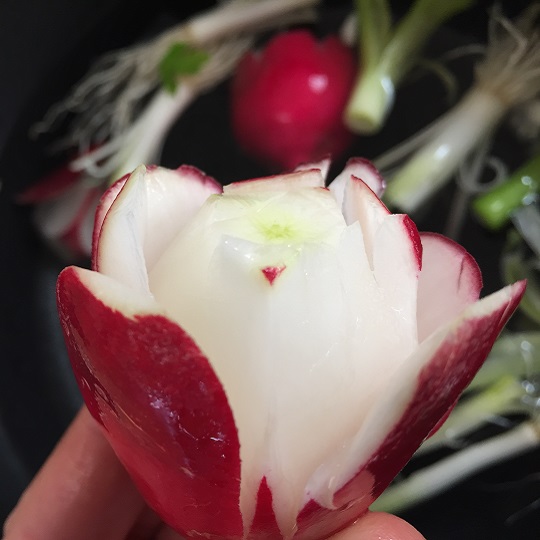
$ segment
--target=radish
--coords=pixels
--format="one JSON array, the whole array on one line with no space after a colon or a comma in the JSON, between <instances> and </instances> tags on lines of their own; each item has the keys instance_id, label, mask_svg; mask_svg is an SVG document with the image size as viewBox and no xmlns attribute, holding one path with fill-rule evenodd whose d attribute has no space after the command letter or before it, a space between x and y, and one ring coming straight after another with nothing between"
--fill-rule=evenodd
<instances>
[{"instance_id":1,"label":"radish","mask_svg":"<svg viewBox=\"0 0 540 540\"><path fill-rule=\"evenodd\" d=\"M232 184L223 188L195 168L184 166L175 171L141 166L110 189L98 209L94 237L92 270L68 267L58 280L58 305L69 354L86 404L145 498L163 520L185 537L225 539L256 538L319 539L338 531L363 514L452 407L483 362L497 336L523 296L525 284L521 281L478 301L482 279L475 261L462 247L439 235L420 234L408 216L391 214L375 193L382 191L382 179L365 160L350 160L339 181L324 189L327 162L303 166L289 174Z\"/></svg>"},{"instance_id":2,"label":"radish","mask_svg":"<svg viewBox=\"0 0 540 540\"><path fill-rule=\"evenodd\" d=\"M335 36L329 36L320 42L306 30L295 30L275 35L262 51L249 51L240 62L233 77L231 95L231 108L232 124L235 136L240 145L248 154L261 161L283 169L291 169L303 162L320 159L328 153L337 158L345 151L352 140L352 134L345 126L342 119L344 109L356 75L356 65L354 53Z\"/></svg>"},{"instance_id":3,"label":"radish","mask_svg":"<svg viewBox=\"0 0 540 540\"><path fill-rule=\"evenodd\" d=\"M50 172L38 182L19 194L16 200L21 204L31 204L35 205L33 216L37 229L44 239L52 246L55 251L65 258L78 260L85 258L90 254L94 216L99 200L105 189L85 173L75 170L66 164Z\"/></svg>"}]
</instances>

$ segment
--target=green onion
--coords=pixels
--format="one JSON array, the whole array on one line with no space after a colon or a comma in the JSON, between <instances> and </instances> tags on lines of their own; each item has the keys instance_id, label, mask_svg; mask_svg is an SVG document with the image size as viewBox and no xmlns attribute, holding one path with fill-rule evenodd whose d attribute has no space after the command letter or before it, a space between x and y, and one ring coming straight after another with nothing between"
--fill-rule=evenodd
<instances>
[{"instance_id":1,"label":"green onion","mask_svg":"<svg viewBox=\"0 0 540 540\"><path fill-rule=\"evenodd\" d=\"M540 426L537 416L536 420L526 421L511 430L472 445L413 473L405 479L391 485L374 503L370 509L374 511L397 512L426 500L446 490L472 475L491 466L522 454L540 446Z\"/></svg>"},{"instance_id":2,"label":"green onion","mask_svg":"<svg viewBox=\"0 0 540 540\"><path fill-rule=\"evenodd\" d=\"M356 84L345 112L345 121L352 130L359 133L374 133L380 129L393 105L396 88L417 60L417 56L431 36L444 21L471 6L475 0L417 0L396 27L392 29L390 9L387 0L355 0L357 19L358 18L360 71Z\"/></svg>"},{"instance_id":3,"label":"green onion","mask_svg":"<svg viewBox=\"0 0 540 540\"><path fill-rule=\"evenodd\" d=\"M41 122L32 127L32 135L36 136L52 130L59 119L70 113L73 117L64 139L57 141L58 148L77 147L81 156L70 164L71 169L84 171L89 181L97 185L115 180L142 162L150 163L159 161L161 147L172 124L201 93L215 86L231 74L240 58L252 45L260 32L282 27L287 24L312 22L316 15L314 9L320 0L224 0L211 9L198 13L146 43L112 52L99 59L89 72L63 101L52 107ZM91 147L97 147L95 151L87 152Z\"/></svg>"},{"instance_id":4,"label":"green onion","mask_svg":"<svg viewBox=\"0 0 540 540\"><path fill-rule=\"evenodd\" d=\"M518 240L516 231L511 231L516 234L509 235L509 242L510 246L501 258L501 263L504 280L508 283L523 279L527 279L527 287L524 295L519 305L519 309L529 317L533 321L540 325L540 284L538 268L538 260L535 258L526 258L523 244L517 244Z\"/></svg>"},{"instance_id":5,"label":"green onion","mask_svg":"<svg viewBox=\"0 0 540 540\"><path fill-rule=\"evenodd\" d=\"M487 389L458 403L442 427L432 436L424 442L415 455L421 455L445 446L459 446L461 438L473 432L481 426L497 417L508 415L528 412L528 406L521 401L526 392L521 382L513 377L508 375L501 378Z\"/></svg>"},{"instance_id":6,"label":"green onion","mask_svg":"<svg viewBox=\"0 0 540 540\"><path fill-rule=\"evenodd\" d=\"M532 196L530 202L514 211L511 216L512 221L516 229L520 234L524 241L535 255L537 258L536 268L539 269L540 259L540 197Z\"/></svg>"},{"instance_id":7,"label":"green onion","mask_svg":"<svg viewBox=\"0 0 540 540\"><path fill-rule=\"evenodd\" d=\"M504 332L495 343L487 360L471 382L466 391L468 393L477 392L486 388L501 379L510 376L516 379L521 380L532 378L535 374L540 373L540 330L525 332Z\"/></svg>"},{"instance_id":8,"label":"green onion","mask_svg":"<svg viewBox=\"0 0 540 540\"><path fill-rule=\"evenodd\" d=\"M490 191L477 197L472 204L473 212L485 226L493 230L498 230L508 223L513 212L520 206L529 202L540 189L540 154L538 154L513 173L507 180Z\"/></svg>"},{"instance_id":9,"label":"green onion","mask_svg":"<svg viewBox=\"0 0 540 540\"><path fill-rule=\"evenodd\" d=\"M466 158L486 139L492 137L500 122L514 106L532 100L540 91L540 36L537 25L540 8L538 4L534 4L513 23L494 10L490 18L489 41L483 61L476 65L475 84L454 107L429 128L430 139L419 138L413 150L410 141L406 141L408 154L412 154L407 161L399 166L396 173L388 178L389 184L386 193L386 203L409 213L414 213L449 180ZM374 162L396 168L397 163L390 163L385 155ZM403 155L393 149L390 155Z\"/></svg>"}]
</instances>

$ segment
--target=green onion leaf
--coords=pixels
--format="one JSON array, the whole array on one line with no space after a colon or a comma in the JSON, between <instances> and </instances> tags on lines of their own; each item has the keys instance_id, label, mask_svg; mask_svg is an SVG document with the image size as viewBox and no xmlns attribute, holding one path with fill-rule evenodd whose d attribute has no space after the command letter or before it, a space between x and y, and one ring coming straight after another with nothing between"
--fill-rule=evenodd
<instances>
[{"instance_id":1,"label":"green onion leaf","mask_svg":"<svg viewBox=\"0 0 540 540\"><path fill-rule=\"evenodd\" d=\"M172 45L166 53L159 64L158 68L163 87L173 94L176 90L179 76L186 75L193 75L197 73L208 59L209 55L207 52L193 47L185 43L177 42Z\"/></svg>"}]
</instances>

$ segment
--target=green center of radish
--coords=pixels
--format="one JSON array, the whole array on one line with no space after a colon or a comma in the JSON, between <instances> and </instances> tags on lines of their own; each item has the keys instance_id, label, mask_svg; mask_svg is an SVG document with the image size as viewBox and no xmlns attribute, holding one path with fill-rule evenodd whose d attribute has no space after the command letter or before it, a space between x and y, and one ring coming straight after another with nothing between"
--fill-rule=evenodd
<instances>
[{"instance_id":1,"label":"green center of radish","mask_svg":"<svg viewBox=\"0 0 540 540\"><path fill-rule=\"evenodd\" d=\"M336 245L346 225L334 198L326 190L301 189L286 196L281 193L260 193L240 196L226 194L212 198L208 203L211 208L211 214L205 217L213 221L212 228L216 233L252 243L256 246L270 246L301 249L302 245L315 242Z\"/></svg>"},{"instance_id":2,"label":"green center of radish","mask_svg":"<svg viewBox=\"0 0 540 540\"><path fill-rule=\"evenodd\" d=\"M265 222L259 224L260 231L266 239L270 242L283 242L289 240L294 240L296 233L293 226L288 223L280 223L276 222L272 223L263 223Z\"/></svg>"}]
</instances>

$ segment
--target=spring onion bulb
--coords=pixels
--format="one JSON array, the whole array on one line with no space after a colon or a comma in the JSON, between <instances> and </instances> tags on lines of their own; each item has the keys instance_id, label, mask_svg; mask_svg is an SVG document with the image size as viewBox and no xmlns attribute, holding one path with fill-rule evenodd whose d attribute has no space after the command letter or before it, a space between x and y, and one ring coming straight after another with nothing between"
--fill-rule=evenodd
<instances>
[{"instance_id":1,"label":"spring onion bulb","mask_svg":"<svg viewBox=\"0 0 540 540\"><path fill-rule=\"evenodd\" d=\"M488 43L483 60L477 64L475 72L475 83L458 103L430 128L430 139L422 145L418 145L403 165L390 177L385 200L390 206L399 208L408 213L414 213L439 189L448 181L471 152L487 138L491 137L498 126L512 108L533 99L540 91L540 36L537 25L540 7L535 3L512 22L502 16L498 10L493 10L490 18ZM381 169L381 162L388 166L388 159L383 155L375 164Z\"/></svg>"},{"instance_id":2,"label":"spring onion bulb","mask_svg":"<svg viewBox=\"0 0 540 540\"><path fill-rule=\"evenodd\" d=\"M392 28L391 14L387 0L355 0L359 38L358 46L361 69L354 89L345 112L345 122L354 132L366 134L377 132L383 125L393 105L396 88L415 63L419 53L434 32L443 22L472 5L475 0L459 0L450 2L443 0L417 0L396 27Z\"/></svg>"}]
</instances>

